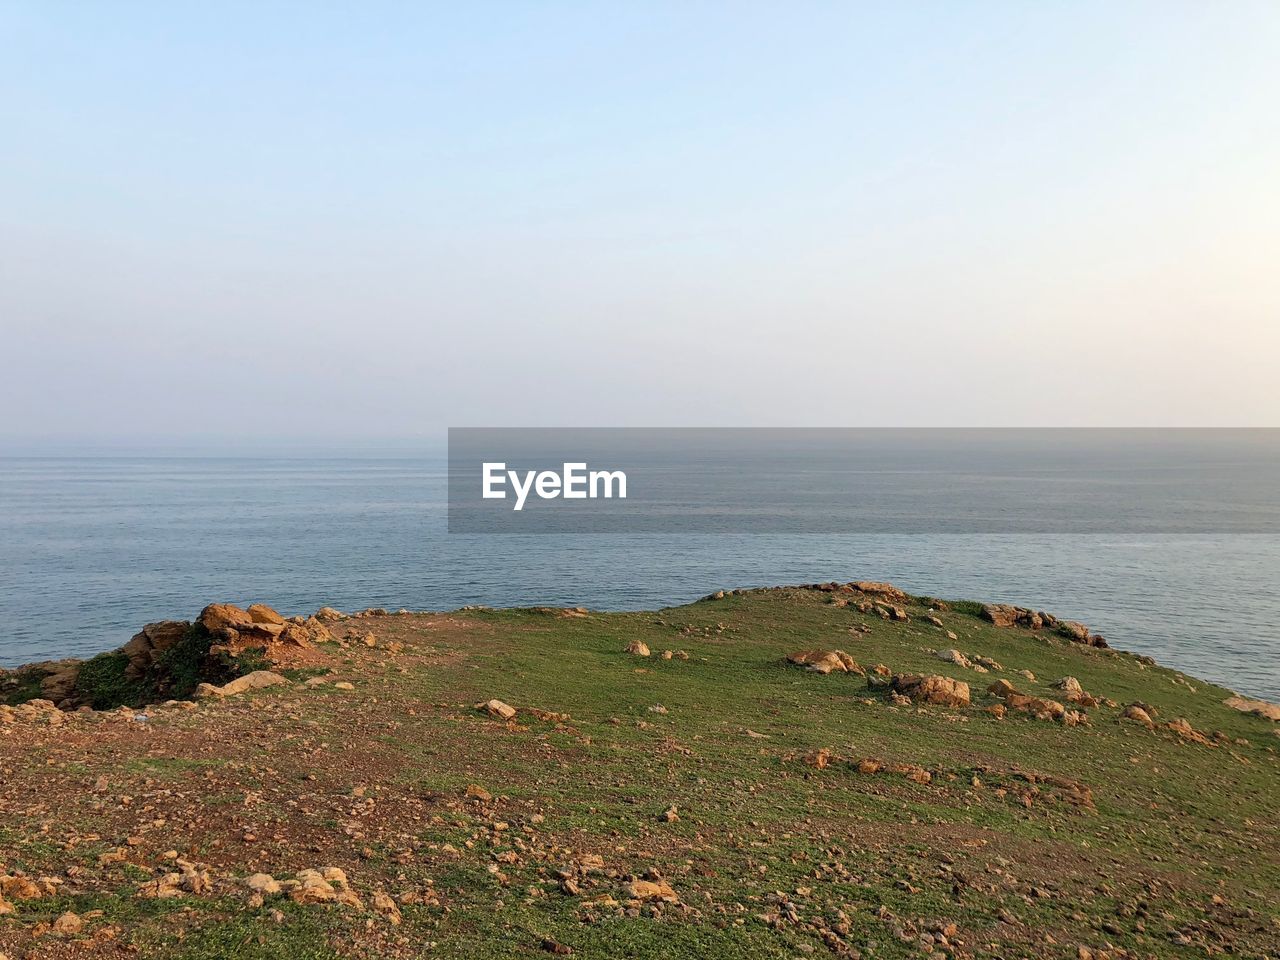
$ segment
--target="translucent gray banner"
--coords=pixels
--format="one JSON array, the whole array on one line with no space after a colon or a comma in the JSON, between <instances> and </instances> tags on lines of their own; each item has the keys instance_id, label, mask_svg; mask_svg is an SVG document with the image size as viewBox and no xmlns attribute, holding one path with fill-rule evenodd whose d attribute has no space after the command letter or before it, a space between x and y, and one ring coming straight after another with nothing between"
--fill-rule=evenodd
<instances>
[{"instance_id":1,"label":"translucent gray banner","mask_svg":"<svg viewBox=\"0 0 1280 960\"><path fill-rule=\"evenodd\" d=\"M875 533L1280 533L1280 429L1245 429L479 428L449 429L448 522L450 533Z\"/></svg>"}]
</instances>

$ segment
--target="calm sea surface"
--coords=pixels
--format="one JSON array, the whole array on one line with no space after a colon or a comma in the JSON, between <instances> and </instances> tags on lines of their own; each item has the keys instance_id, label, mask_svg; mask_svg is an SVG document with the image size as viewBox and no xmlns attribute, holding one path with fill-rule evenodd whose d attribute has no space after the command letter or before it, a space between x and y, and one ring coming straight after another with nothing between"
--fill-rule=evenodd
<instances>
[{"instance_id":1,"label":"calm sea surface","mask_svg":"<svg viewBox=\"0 0 1280 960\"><path fill-rule=\"evenodd\" d=\"M97 653L125 642L145 621L192 617L209 601L267 602L287 613L312 612L321 605L444 610L475 602L493 605L564 604L610 609L645 609L687 602L718 588L840 579L887 579L915 592L947 597L1018 602L1086 622L1116 645L1256 696L1280 701L1280 535L1058 535L668 535L491 536L446 534L446 463L442 460L102 459L0 459L0 665Z\"/></svg>"}]
</instances>

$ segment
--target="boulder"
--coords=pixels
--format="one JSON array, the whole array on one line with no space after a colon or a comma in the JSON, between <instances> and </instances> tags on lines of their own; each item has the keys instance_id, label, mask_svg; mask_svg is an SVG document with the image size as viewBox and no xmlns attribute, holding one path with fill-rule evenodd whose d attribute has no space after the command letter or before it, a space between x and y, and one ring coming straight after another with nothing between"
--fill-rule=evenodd
<instances>
[{"instance_id":1,"label":"boulder","mask_svg":"<svg viewBox=\"0 0 1280 960\"><path fill-rule=\"evenodd\" d=\"M970 705L970 691L967 683L938 675L926 675L900 674L893 677L892 684L894 691L900 695L908 697L912 701L955 707L965 707Z\"/></svg>"},{"instance_id":2,"label":"boulder","mask_svg":"<svg viewBox=\"0 0 1280 960\"><path fill-rule=\"evenodd\" d=\"M51 927L51 932L58 936L71 937L79 935L85 926L82 918L74 912L66 911L56 918Z\"/></svg>"},{"instance_id":3,"label":"boulder","mask_svg":"<svg viewBox=\"0 0 1280 960\"><path fill-rule=\"evenodd\" d=\"M1001 604L987 604L982 607L982 616L996 626L1001 628L1012 627L1017 623L1018 608Z\"/></svg>"},{"instance_id":4,"label":"boulder","mask_svg":"<svg viewBox=\"0 0 1280 960\"><path fill-rule=\"evenodd\" d=\"M1048 719L1057 720L1062 718L1066 712L1065 705L1057 701L1011 692L1004 696L1005 703L1008 708L1032 714L1040 719Z\"/></svg>"},{"instance_id":5,"label":"boulder","mask_svg":"<svg viewBox=\"0 0 1280 960\"><path fill-rule=\"evenodd\" d=\"M1145 708L1137 703L1126 705L1121 714L1122 719L1130 720L1141 724L1149 729L1154 729L1154 722L1152 718Z\"/></svg>"},{"instance_id":6,"label":"boulder","mask_svg":"<svg viewBox=\"0 0 1280 960\"><path fill-rule=\"evenodd\" d=\"M827 650L815 649L798 651L787 657L788 662L797 665L802 665L811 671L823 674L834 672L854 673L860 675L866 675L862 667L848 654L841 650Z\"/></svg>"},{"instance_id":7,"label":"boulder","mask_svg":"<svg viewBox=\"0 0 1280 960\"><path fill-rule=\"evenodd\" d=\"M200 684L194 694L196 698L235 696L248 691L289 683L285 677L271 671L259 670L237 678L220 687L207 683Z\"/></svg>"},{"instance_id":8,"label":"boulder","mask_svg":"<svg viewBox=\"0 0 1280 960\"><path fill-rule=\"evenodd\" d=\"M1065 676L1055 681L1052 685L1056 688L1063 690L1069 693L1079 693L1083 692L1082 687L1078 679L1072 676Z\"/></svg>"},{"instance_id":9,"label":"boulder","mask_svg":"<svg viewBox=\"0 0 1280 960\"><path fill-rule=\"evenodd\" d=\"M934 653L936 658L956 665L965 668L971 667L970 661L959 650L953 649L939 650Z\"/></svg>"},{"instance_id":10,"label":"boulder","mask_svg":"<svg viewBox=\"0 0 1280 960\"><path fill-rule=\"evenodd\" d=\"M649 657L651 652L647 645L643 642L638 640L634 640L626 647L626 652L633 655L643 657Z\"/></svg>"},{"instance_id":11,"label":"boulder","mask_svg":"<svg viewBox=\"0 0 1280 960\"><path fill-rule=\"evenodd\" d=\"M199 615L196 622L215 637L225 639L231 634L252 626L254 622L248 612L235 605L226 603L214 603L206 606Z\"/></svg>"},{"instance_id":12,"label":"boulder","mask_svg":"<svg viewBox=\"0 0 1280 960\"><path fill-rule=\"evenodd\" d=\"M269 874L261 873L255 873L247 878L245 882L247 887L254 892L266 896L279 894L282 888L279 882Z\"/></svg>"},{"instance_id":13,"label":"boulder","mask_svg":"<svg viewBox=\"0 0 1280 960\"><path fill-rule=\"evenodd\" d=\"M252 621L257 624L267 624L284 625L285 619L273 609L264 604L258 603L249 606L247 612Z\"/></svg>"},{"instance_id":14,"label":"boulder","mask_svg":"<svg viewBox=\"0 0 1280 960\"><path fill-rule=\"evenodd\" d=\"M517 714L516 709L503 701L496 699L491 699L487 701L476 704L477 709L485 711L492 717L505 721L514 719Z\"/></svg>"},{"instance_id":15,"label":"boulder","mask_svg":"<svg viewBox=\"0 0 1280 960\"><path fill-rule=\"evenodd\" d=\"M333 636L326 626L320 621L313 617L306 620L293 620L285 623L279 635L279 641L286 644L306 649L314 647L317 643L332 640Z\"/></svg>"},{"instance_id":16,"label":"boulder","mask_svg":"<svg viewBox=\"0 0 1280 960\"><path fill-rule=\"evenodd\" d=\"M1013 685L1006 679L1001 679L994 682L987 687L987 692L997 697L1002 698L1017 692Z\"/></svg>"}]
</instances>

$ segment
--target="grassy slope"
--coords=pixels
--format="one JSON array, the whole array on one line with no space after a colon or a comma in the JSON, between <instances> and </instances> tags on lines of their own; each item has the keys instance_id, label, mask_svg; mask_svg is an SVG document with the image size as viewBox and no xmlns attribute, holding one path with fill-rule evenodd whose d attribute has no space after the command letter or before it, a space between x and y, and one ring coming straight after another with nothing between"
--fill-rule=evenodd
<instances>
[{"instance_id":1,"label":"grassy slope","mask_svg":"<svg viewBox=\"0 0 1280 960\"><path fill-rule=\"evenodd\" d=\"M1015 629L998 630L965 613L939 615L960 639L951 643L913 607L911 624L889 623L801 591L768 591L646 614L594 614L582 620L522 610L363 619L359 628L406 645L398 656L357 647L337 654L336 672L357 684L355 693L295 687L181 713L158 712L143 737L118 723L47 735L54 748L37 756L11 734L1 740L0 862L35 873L80 868L68 896L24 902L14 918L0 919L0 951L53 957L73 947L32 933L62 909L105 911L88 929L113 926L118 937L93 946L104 957L127 941L148 957L215 957L452 956L538 956L548 936L585 956L755 957L850 951L885 957L925 955L915 935L951 921L960 929L943 952L963 956L1076 956L1078 946L1114 945L1143 956L1204 957L1207 948L1263 957L1280 939L1280 780L1273 723L1223 708L1224 690L1121 655ZM1072 728L1015 714L1001 721L978 710L894 708L856 676L819 676L781 664L784 654L803 647L843 647L864 665L946 674L968 681L976 694L999 675L1029 693L1056 697L1049 682L1069 673L1096 695L1151 703L1161 715L1250 742L1209 747L1116 720L1118 710L1097 708L1088 727ZM304 866L344 867L359 891L435 887L443 906L407 906L399 928L342 909L275 903L247 909L234 878L260 868L281 878ZM147 902L132 895L169 847L213 865L219 884L213 895ZM581 905L656 867L695 912L629 917ZM1016 770L1076 779L1092 788L1096 811L1069 804L1045 785L1026 807ZM571 715L568 723L531 719L501 725L469 707L489 698ZM585 853L598 853L617 876L589 876L579 897L560 892L555 871ZM864 757L920 765L934 772L933 784L859 773L846 760ZM985 676L933 659L926 649L949 646L1000 660L1006 672ZM96 855L140 834L127 867L99 868ZM824 771L807 767L798 756L823 747L838 758ZM493 792L492 804L467 803L461 795L469 782ZM656 654L645 661L622 652L631 639L643 639ZM62 782L68 801L42 808L41 794ZM800 921L776 921L779 898L793 902ZM101 775L111 780L105 799L83 789ZM350 794L363 785L378 801L367 809ZM118 796L152 797L146 815ZM691 660L660 660L662 649L686 649ZM673 803L681 819L665 824L658 815ZM515 851L517 863L493 863L503 851Z\"/></svg>"}]
</instances>

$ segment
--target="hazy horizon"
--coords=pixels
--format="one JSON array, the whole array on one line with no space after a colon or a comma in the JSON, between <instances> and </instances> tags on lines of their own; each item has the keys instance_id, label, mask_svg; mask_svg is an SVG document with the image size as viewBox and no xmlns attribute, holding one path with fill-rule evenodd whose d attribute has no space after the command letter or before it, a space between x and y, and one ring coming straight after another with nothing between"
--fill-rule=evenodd
<instances>
[{"instance_id":1,"label":"hazy horizon","mask_svg":"<svg viewBox=\"0 0 1280 960\"><path fill-rule=\"evenodd\" d=\"M455 425L1275 426L1280 420L1274 368L1280 352L1280 7L1270 3L794 5L721 4L456 6L375 4L349 11L303 4L190 6L0 2L0 101L8 144L0 155L0 337L7 362L0 383L0 453L157 443L231 451L285 443L412 445Z\"/></svg>"}]
</instances>

